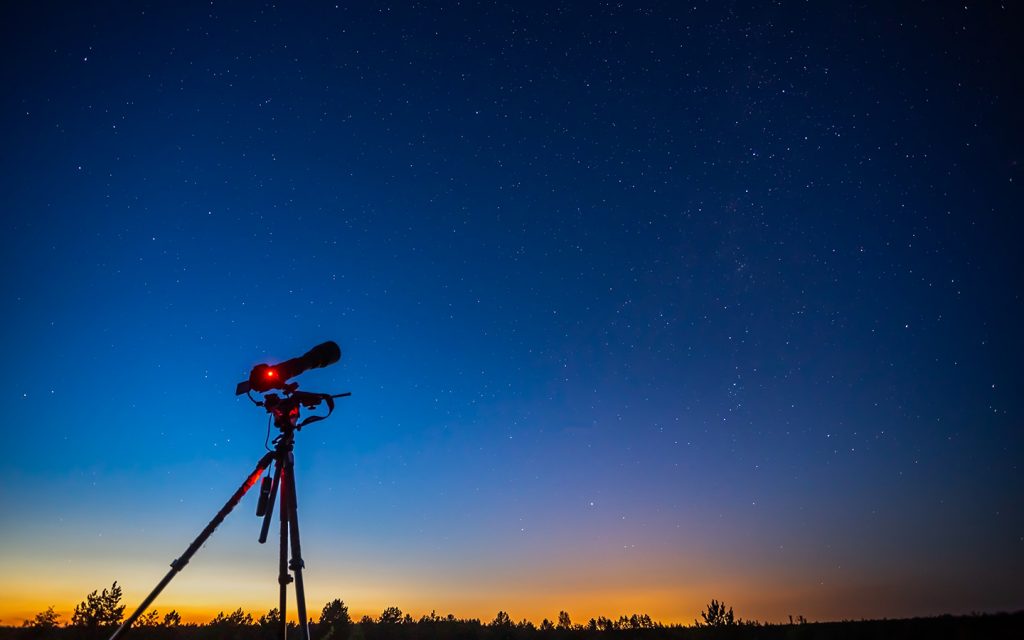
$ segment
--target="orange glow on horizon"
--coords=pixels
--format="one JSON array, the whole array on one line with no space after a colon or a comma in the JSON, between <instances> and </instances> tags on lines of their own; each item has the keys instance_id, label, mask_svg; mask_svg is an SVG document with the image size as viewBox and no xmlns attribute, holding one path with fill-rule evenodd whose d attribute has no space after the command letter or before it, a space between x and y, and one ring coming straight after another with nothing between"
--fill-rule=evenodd
<instances>
[{"instance_id":1,"label":"orange glow on horizon","mask_svg":"<svg viewBox=\"0 0 1024 640\"><path fill-rule=\"evenodd\" d=\"M575 607L571 606L533 607L529 608L493 606L485 611L459 608L407 609L399 603L382 602L375 606L353 607L346 601L353 622L357 622L365 615L376 619L386 607L396 606L416 620L434 613L443 617L451 614L460 619L477 619L486 624L493 620L499 610L506 611L516 623L526 618L538 626L544 618L555 622L561 609L568 611L574 623L585 624L592 617L604 616L616 619L621 615L648 613L653 620L666 624L692 624L694 619L670 619L649 613L655 609L615 610L612 602L606 607L595 605ZM173 610L180 614L182 624L207 624L220 613L229 614L240 606L208 606L170 603L162 604L158 602L147 611L156 610L160 617ZM5 607L0 614L0 626L20 626L22 622L33 619L37 613L45 611L51 604L41 604L37 606L25 606ZM268 596L266 608L241 606L243 611L250 614L254 621L278 605ZM69 623L74 611L74 604L69 607L53 606L62 626ZM318 619L324 603L307 601L308 615L314 620ZM297 623L297 613L294 608L294 594L289 593L289 608L287 619ZM126 618L132 613L139 602L128 602L125 611ZM695 605L695 612L703 607Z\"/></svg>"},{"instance_id":2,"label":"orange glow on horizon","mask_svg":"<svg viewBox=\"0 0 1024 640\"><path fill-rule=\"evenodd\" d=\"M376 619L386 607L396 606L416 620L433 612L442 617L452 614L459 619L477 619L486 624L493 620L499 610L504 611L516 622L526 619L538 626L544 618L555 622L561 610L568 611L574 624L586 624L590 618L604 616L614 620L633 614L647 614L657 623L691 626L713 596L734 608L737 618L772 623L785 623L788 615L804 615L809 621L938 615L942 613L965 614L969 611L924 611L905 613L877 608L874 601L863 596L855 603L856 592L815 593L810 587L757 588L732 592L695 586L685 589L607 589L589 593L533 594L524 591L503 596L465 594L422 596L406 592L393 598L383 597L378 593L369 598L346 598L344 594L307 594L307 609L312 620L318 619L323 605L339 596L347 605L353 622L366 615ZM205 605L192 601L171 600L155 603L154 609L161 616L174 609L185 624L207 624L221 612L227 614L240 608L255 620L277 606L276 590L267 584L266 595L217 605ZM6 594L0 601L0 626L17 626L53 605L62 625L70 622L75 603L39 602ZM127 618L145 595L132 592L122 600ZM288 620L297 621L294 592L290 590ZM802 602L803 606L790 612L792 602Z\"/></svg>"},{"instance_id":3,"label":"orange glow on horizon","mask_svg":"<svg viewBox=\"0 0 1024 640\"><path fill-rule=\"evenodd\" d=\"M379 593L369 599L357 598L349 599L342 595L307 594L307 609L312 620L317 619L324 604L339 596L349 608L351 618L356 623L364 614L376 619L386 607L396 606L416 620L433 612L442 617L451 614L460 619L477 619L487 625L499 611L505 611L516 622L526 619L538 626L544 618L555 622L560 611L568 611L574 624L586 624L590 618L604 616L613 619L634 614L646 614L658 623L692 625L714 593L704 594L707 589L694 587L689 589L614 590L610 588L587 593L539 594L523 591L502 597L465 593L452 596L417 596L406 592L393 598L382 597ZM161 617L174 609L185 624L207 624L221 612L227 614L240 608L255 620L277 606L276 590L268 583L265 596L257 599L244 598L232 603L226 597L221 604L206 605L193 601L169 600L163 603L158 599L153 607ZM38 602L5 598L0 606L0 626L17 626L53 605L63 625L69 623L76 603ZM773 610L768 616L749 605L765 594L739 594L735 598L724 592L721 599L735 608L737 617L765 622L784 622L788 613ZM129 616L145 594L126 593L121 603L126 605L125 616ZM784 590L771 595L778 599L790 601L807 594ZM289 590L288 620L297 621L293 591ZM793 615L804 615L811 620L830 618L810 615L815 612L809 608L805 611L794 611Z\"/></svg>"}]
</instances>

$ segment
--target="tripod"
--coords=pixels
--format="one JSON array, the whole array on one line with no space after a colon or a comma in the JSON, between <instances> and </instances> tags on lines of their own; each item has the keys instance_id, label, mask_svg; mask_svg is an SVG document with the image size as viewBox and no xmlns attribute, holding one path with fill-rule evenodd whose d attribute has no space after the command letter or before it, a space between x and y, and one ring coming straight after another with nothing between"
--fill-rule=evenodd
<instances>
[{"instance_id":1,"label":"tripod","mask_svg":"<svg viewBox=\"0 0 1024 640\"><path fill-rule=\"evenodd\" d=\"M287 602L287 585L294 580L300 636L300 640L310 640L302 573L304 565L301 555L293 455L295 433L307 424L327 418L334 409L334 398L350 396L348 392L335 395L297 391L297 382L284 385L284 398L268 393L262 402L252 401L258 406L264 406L281 432L273 441L275 448L263 456L246 479L181 556L172 562L170 570L138 607L118 628L109 639L115 640L130 628L173 578L181 570L273 462L275 468L271 476L264 476L256 514L264 518L258 542L265 543L268 536L276 496L280 493L281 501L279 511L280 527L279 584L280 636L282 640L287 638L286 606ZM300 405L312 410L322 402L328 404L329 412L322 416L311 416L299 422ZM288 559L290 546L291 560Z\"/></svg>"}]
</instances>

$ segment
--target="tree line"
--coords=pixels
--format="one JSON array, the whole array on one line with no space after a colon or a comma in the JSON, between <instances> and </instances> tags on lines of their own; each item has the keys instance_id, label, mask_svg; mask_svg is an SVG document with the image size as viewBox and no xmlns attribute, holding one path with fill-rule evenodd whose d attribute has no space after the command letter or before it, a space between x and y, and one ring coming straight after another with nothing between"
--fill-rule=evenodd
<instances>
[{"instance_id":1,"label":"tree line","mask_svg":"<svg viewBox=\"0 0 1024 640\"><path fill-rule=\"evenodd\" d=\"M311 615L310 624L330 631L339 640L345 640L352 633L351 626L433 624L459 624L500 629L515 629L533 631L605 631L667 628L664 624L655 621L647 614L635 614L614 619L602 616L591 618L587 624L574 624L568 612L560 611L555 621L544 619L538 626L526 619L515 622L506 611L499 611L491 622L458 618L451 614L442 617L434 612L416 619L394 606L386 607L377 618L365 614L356 624L351 618L347 607L341 599L334 599L323 606L319 618ZM126 605L121 603L123 592L116 580L109 589L95 590L76 606L70 620L64 625L53 605L23 623L23 628L42 630L65 628L85 630L95 629L112 630L123 622ZM157 609L151 609L138 618L133 626L145 629L171 629L181 627L241 628L250 627L276 629L280 622L280 611L275 607L258 618L240 608L230 613L219 612L214 618L204 625L182 623L180 615L175 609L161 615ZM695 620L695 626L720 626L756 624L735 619L732 608L726 609L725 604L713 599L706 609L700 613L702 622Z\"/></svg>"},{"instance_id":2,"label":"tree line","mask_svg":"<svg viewBox=\"0 0 1024 640\"><path fill-rule=\"evenodd\" d=\"M354 622L344 601L335 598L310 617L311 634L317 640L536 640L540 636L554 640L594 640L598 637L637 638L656 640L777 638L781 640L808 639L919 637L940 638L978 637L997 638L1024 638L1024 613L962 616L943 616L931 618L824 623L808 623L801 615L785 624L767 624L739 619L725 603L712 599L692 625L663 624L644 614L591 618L585 623L573 623L569 613L561 610L555 620L544 619L538 626L528 620L514 621L506 611L499 611L491 621L431 613L416 619L394 606L386 607L378 617L366 615ZM109 589L92 591L76 608L66 624L52 605L18 627L0 627L0 640L105 640L125 619L121 588L115 581ZM162 614L156 609L146 612L133 625L128 637L140 640L275 640L279 637L280 611L274 607L258 618L240 608L228 613L220 612L205 624L184 623L175 609ZM298 638L296 623L288 622L289 635Z\"/></svg>"},{"instance_id":3,"label":"tree line","mask_svg":"<svg viewBox=\"0 0 1024 640\"><path fill-rule=\"evenodd\" d=\"M540 632L600 632L669 629L681 627L654 622L645 612L615 617L594 616L585 624L574 624L567 611L560 611L554 621L545 618L539 626L525 619L515 622L507 612L499 610L493 621L483 622L475 618L460 618L453 614L439 615L434 611L416 618L395 606L386 607L379 616L363 615L357 622L352 620L346 604L339 598L326 603L317 616L311 613L309 623L319 638L335 640L389 640L396 637L416 637L412 627L431 628L430 637L479 637L482 630L490 630L497 639L508 640ZM136 635L167 638L189 636L199 638L274 638L281 623L281 610L273 608L258 617L239 608L228 613L220 611L206 624L182 623L180 613L173 609L162 614L156 608L142 614L132 627ZM51 606L23 623L22 629L34 631L37 637L56 630L67 630L79 636L100 638L110 634L125 620L122 588L115 582L110 589L95 590L78 604L67 623L60 620L61 615ZM701 621L694 621L694 627L726 627L758 624L736 620L731 608L713 599L706 609L700 612ZM438 633L442 627L451 633Z\"/></svg>"}]
</instances>

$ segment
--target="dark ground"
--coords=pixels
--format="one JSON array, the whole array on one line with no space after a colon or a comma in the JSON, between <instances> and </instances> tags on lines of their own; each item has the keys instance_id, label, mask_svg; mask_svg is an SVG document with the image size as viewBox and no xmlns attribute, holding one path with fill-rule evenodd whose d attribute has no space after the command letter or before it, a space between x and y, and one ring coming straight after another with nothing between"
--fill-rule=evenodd
<instances>
[{"instance_id":1,"label":"dark ground","mask_svg":"<svg viewBox=\"0 0 1024 640\"><path fill-rule=\"evenodd\" d=\"M376 623L355 623L333 631L325 625L312 625L312 635L315 640L494 640L596 640L600 637L617 640L708 640L749 639L808 640L945 638L1024 639L1024 612L1017 613L886 620L853 621L774 625L746 624L718 627L665 627L600 631L584 630L541 630L511 626L486 625L474 620L384 624ZM177 627L155 627L134 629L125 637L134 640L273 640L277 635L272 627L256 625L182 625ZM106 640L111 630L66 627L49 629L0 627L0 640Z\"/></svg>"}]
</instances>

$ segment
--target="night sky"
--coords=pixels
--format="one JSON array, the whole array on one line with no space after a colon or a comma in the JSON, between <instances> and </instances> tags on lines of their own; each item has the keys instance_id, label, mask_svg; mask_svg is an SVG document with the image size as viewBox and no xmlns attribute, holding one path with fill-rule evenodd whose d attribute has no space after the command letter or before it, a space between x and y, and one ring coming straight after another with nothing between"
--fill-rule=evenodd
<instances>
[{"instance_id":1,"label":"night sky","mask_svg":"<svg viewBox=\"0 0 1024 640\"><path fill-rule=\"evenodd\" d=\"M710 598L724 599L744 619L891 617L1024 609L1024 341L1022 9L1014 3L786 3L765 3L296 3L6 3L2 11L2 340L5 456L0 466L0 621L14 625L53 604L65 617L87 593L118 581L133 608L240 483L264 450L267 415L233 390L253 365L293 357L328 339L342 345L341 363L298 377L302 390L352 393L328 419L297 435L297 478L309 607L342 597L357 617L395 604L416 617L434 611L490 620L502 608L515 620L647 613L659 621L691 623ZM258 615L277 605L277 544L260 545L250 495L155 603L201 622L240 606Z\"/></svg>"}]
</instances>

